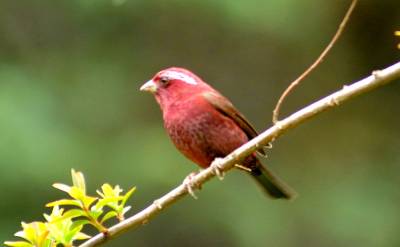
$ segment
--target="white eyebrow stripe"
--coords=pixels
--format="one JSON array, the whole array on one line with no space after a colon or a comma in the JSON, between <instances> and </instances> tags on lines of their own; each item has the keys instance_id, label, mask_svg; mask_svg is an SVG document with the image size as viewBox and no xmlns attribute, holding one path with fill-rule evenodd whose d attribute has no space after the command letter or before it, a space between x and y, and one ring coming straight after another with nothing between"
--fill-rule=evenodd
<instances>
[{"instance_id":1,"label":"white eyebrow stripe","mask_svg":"<svg viewBox=\"0 0 400 247\"><path fill-rule=\"evenodd\" d=\"M175 71L166 71L163 75L171 79L178 79L188 84L197 85L197 83L195 79L194 78L187 75L183 73Z\"/></svg>"}]
</instances>

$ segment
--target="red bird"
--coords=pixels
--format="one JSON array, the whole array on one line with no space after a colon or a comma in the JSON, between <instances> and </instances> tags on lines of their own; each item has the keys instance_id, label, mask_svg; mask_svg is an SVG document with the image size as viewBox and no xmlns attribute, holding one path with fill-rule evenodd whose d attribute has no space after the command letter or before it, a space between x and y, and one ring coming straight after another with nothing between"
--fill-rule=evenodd
<instances>
[{"instance_id":1,"label":"red bird","mask_svg":"<svg viewBox=\"0 0 400 247\"><path fill-rule=\"evenodd\" d=\"M178 150L188 158L203 168L207 168L215 158L219 158L224 157L240 146L257 136L257 132L239 111L234 107L230 101L193 73L183 68L172 67L159 72L149 81L144 84L139 90L153 93L163 113L164 125L170 137ZM261 164L254 153L243 161L241 167L251 175L265 190L271 197L289 199L293 198L295 194L293 190Z\"/></svg>"}]
</instances>

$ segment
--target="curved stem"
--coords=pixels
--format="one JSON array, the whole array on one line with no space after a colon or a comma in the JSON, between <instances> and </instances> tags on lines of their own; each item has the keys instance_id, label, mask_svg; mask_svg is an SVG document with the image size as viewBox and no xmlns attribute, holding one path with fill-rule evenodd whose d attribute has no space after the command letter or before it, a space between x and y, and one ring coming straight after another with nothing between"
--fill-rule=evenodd
<instances>
[{"instance_id":1,"label":"curved stem","mask_svg":"<svg viewBox=\"0 0 400 247\"><path fill-rule=\"evenodd\" d=\"M278 122L279 115L281 106L283 102L286 98L300 82L304 79L321 63L341 35L357 3L357 0L352 0L352 2L344 17L337 30L335 34L330 42L319 56L309 68L307 69L296 79L287 87L280 97L273 111L272 121L274 124Z\"/></svg>"}]
</instances>

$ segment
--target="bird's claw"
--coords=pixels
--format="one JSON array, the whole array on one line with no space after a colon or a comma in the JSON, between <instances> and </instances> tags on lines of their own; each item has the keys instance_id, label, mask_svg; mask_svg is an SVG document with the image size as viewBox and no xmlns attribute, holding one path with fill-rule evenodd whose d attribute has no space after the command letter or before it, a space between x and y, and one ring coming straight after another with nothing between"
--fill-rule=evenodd
<instances>
[{"instance_id":1,"label":"bird's claw","mask_svg":"<svg viewBox=\"0 0 400 247\"><path fill-rule=\"evenodd\" d=\"M272 149L273 147L273 139L270 143L269 141L266 145L261 146L260 144L256 144L256 148L258 149L257 153L261 156L265 158L268 158L268 154L267 153L268 149Z\"/></svg>"},{"instance_id":2,"label":"bird's claw","mask_svg":"<svg viewBox=\"0 0 400 247\"><path fill-rule=\"evenodd\" d=\"M214 174L221 180L223 180L225 175L224 171L221 168L221 163L223 159L221 158L217 158L210 164L212 165L210 165L212 169Z\"/></svg>"},{"instance_id":3,"label":"bird's claw","mask_svg":"<svg viewBox=\"0 0 400 247\"><path fill-rule=\"evenodd\" d=\"M268 142L264 147L268 149L272 149L273 148L273 144L272 143L273 141L270 142Z\"/></svg>"},{"instance_id":4,"label":"bird's claw","mask_svg":"<svg viewBox=\"0 0 400 247\"><path fill-rule=\"evenodd\" d=\"M251 168L247 167L244 166L239 164L235 164L234 166L239 169L250 173L252 172Z\"/></svg>"},{"instance_id":5,"label":"bird's claw","mask_svg":"<svg viewBox=\"0 0 400 247\"><path fill-rule=\"evenodd\" d=\"M192 172L184 179L183 184L186 188L188 192L194 199L198 199L198 198L194 192L194 189L200 188L199 186L194 183L193 182L193 178L196 174L196 172Z\"/></svg>"}]
</instances>

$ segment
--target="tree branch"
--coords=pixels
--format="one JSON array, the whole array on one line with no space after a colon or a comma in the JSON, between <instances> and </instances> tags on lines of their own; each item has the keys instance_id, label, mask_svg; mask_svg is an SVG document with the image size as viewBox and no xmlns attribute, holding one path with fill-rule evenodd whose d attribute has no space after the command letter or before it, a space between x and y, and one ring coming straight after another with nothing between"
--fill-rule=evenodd
<instances>
[{"instance_id":1,"label":"tree branch","mask_svg":"<svg viewBox=\"0 0 400 247\"><path fill-rule=\"evenodd\" d=\"M341 35L357 3L357 0L352 0L350 6L340 24L335 34L329 43L323 51L310 67L309 67L296 79L291 83L289 85L282 94L279 99L273 111L272 121L275 125L278 121L281 106L283 102L286 98L300 82L304 79L320 64L321 64L328 53L330 51Z\"/></svg>"},{"instance_id":2,"label":"tree branch","mask_svg":"<svg viewBox=\"0 0 400 247\"><path fill-rule=\"evenodd\" d=\"M399 62L385 69L373 72L371 76L354 83L348 86L344 85L342 89L313 103L294 113L288 117L278 122L273 126L245 144L240 147L224 158L218 161L218 167L223 171L227 171L246 157L261 147L274 140L290 129L295 127L309 119L329 109L337 106L350 99L384 85L396 79L400 78L400 62ZM153 217L188 194L187 186L182 184L155 201L145 209L121 222L109 228L106 234L101 233L95 236L84 243L79 247L88 247L97 246L116 236L117 235L146 223ZM192 178L193 184L199 187L207 181L215 176L214 162L211 167L203 170Z\"/></svg>"}]
</instances>

